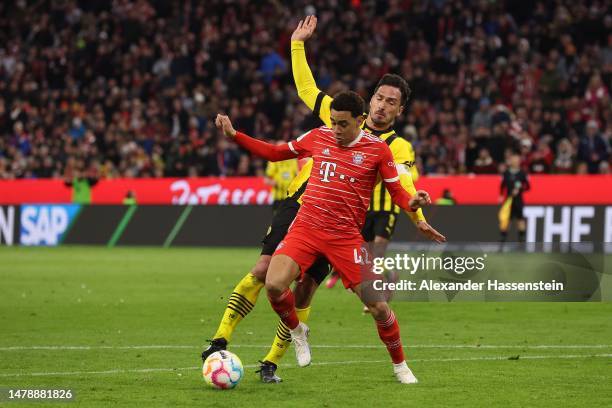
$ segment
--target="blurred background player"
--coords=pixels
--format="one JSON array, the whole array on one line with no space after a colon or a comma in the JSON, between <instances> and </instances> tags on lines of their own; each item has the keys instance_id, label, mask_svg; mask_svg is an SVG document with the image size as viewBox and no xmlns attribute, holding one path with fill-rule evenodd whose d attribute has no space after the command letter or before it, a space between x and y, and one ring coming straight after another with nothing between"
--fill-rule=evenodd
<instances>
[{"instance_id":1,"label":"blurred background player","mask_svg":"<svg viewBox=\"0 0 612 408\"><path fill-rule=\"evenodd\" d=\"M519 242L524 242L525 238L526 223L523 212L524 205L523 192L528 191L530 186L526 173L520 168L521 160L519 154L512 154L509 159L509 168L504 172L500 188L502 206L499 212L501 242L505 242L507 238L507 233L511 220L515 219L517 221L518 237Z\"/></svg>"},{"instance_id":2,"label":"blurred background player","mask_svg":"<svg viewBox=\"0 0 612 408\"><path fill-rule=\"evenodd\" d=\"M450 189L444 189L441 197L436 200L435 203L437 205L445 205L443 206L455 205L457 204L455 198L454 198Z\"/></svg>"},{"instance_id":3,"label":"blurred background player","mask_svg":"<svg viewBox=\"0 0 612 408\"><path fill-rule=\"evenodd\" d=\"M72 202L79 204L90 204L92 197L92 188L98 183L99 179L96 169L92 162L86 169L86 165L83 160L74 160L70 162L75 165L67 167L64 182L65 185L72 188Z\"/></svg>"},{"instance_id":4,"label":"blurred background player","mask_svg":"<svg viewBox=\"0 0 612 408\"><path fill-rule=\"evenodd\" d=\"M125 195L123 201L122 200L123 205L136 205L137 203L136 195L135 194L133 190L128 190Z\"/></svg>"},{"instance_id":5,"label":"blurred background player","mask_svg":"<svg viewBox=\"0 0 612 408\"><path fill-rule=\"evenodd\" d=\"M276 212L282 202L287 196L287 191L291 183L298 173L299 169L298 159L290 159L285 161L275 162L268 162L266 167L265 178L267 184L272 186L273 204L273 211Z\"/></svg>"}]
</instances>

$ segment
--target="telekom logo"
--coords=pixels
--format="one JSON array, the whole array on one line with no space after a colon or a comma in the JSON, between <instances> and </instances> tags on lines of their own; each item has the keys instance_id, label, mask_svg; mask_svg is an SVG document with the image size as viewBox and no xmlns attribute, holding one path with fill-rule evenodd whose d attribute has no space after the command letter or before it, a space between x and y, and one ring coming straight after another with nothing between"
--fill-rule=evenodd
<instances>
[{"instance_id":1,"label":"telekom logo","mask_svg":"<svg viewBox=\"0 0 612 408\"><path fill-rule=\"evenodd\" d=\"M320 175L322 175L323 176L322 181L327 183L331 182L330 181L328 177L333 177L335 174L335 170L337 166L336 163L324 161L321 162Z\"/></svg>"}]
</instances>

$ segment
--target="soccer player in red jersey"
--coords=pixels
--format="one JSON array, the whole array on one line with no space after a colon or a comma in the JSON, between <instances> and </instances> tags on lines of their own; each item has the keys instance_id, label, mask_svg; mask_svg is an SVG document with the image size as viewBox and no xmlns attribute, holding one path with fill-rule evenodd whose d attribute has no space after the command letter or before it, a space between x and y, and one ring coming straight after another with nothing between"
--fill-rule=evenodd
<instances>
[{"instance_id":1,"label":"soccer player in red jersey","mask_svg":"<svg viewBox=\"0 0 612 408\"><path fill-rule=\"evenodd\" d=\"M406 364L402 347L398 322L383 297L366 296L362 284L374 280L371 270L371 255L360 233L373 189L380 173L395 203L405 210L413 211L430 202L428 194L421 190L413 198L401 185L393 157L388 145L379 138L359 129L364 119L365 101L354 92L343 92L335 96L331 106L331 128L323 127L311 130L294 141L281 145L273 145L250 137L234 130L228 116L217 115L216 125L241 146L270 161L278 161L296 157L313 157L313 170L303 197L303 203L286 237L278 246L272 258L266 279L266 288L271 305L290 330L299 366L310 365L310 349L307 341L308 327L297 318L293 294L288 286L320 257L326 257L340 275L344 286L355 291L372 313L377 325L379 336L386 346L393 361L395 375L401 383L417 383L416 378Z\"/></svg>"}]
</instances>

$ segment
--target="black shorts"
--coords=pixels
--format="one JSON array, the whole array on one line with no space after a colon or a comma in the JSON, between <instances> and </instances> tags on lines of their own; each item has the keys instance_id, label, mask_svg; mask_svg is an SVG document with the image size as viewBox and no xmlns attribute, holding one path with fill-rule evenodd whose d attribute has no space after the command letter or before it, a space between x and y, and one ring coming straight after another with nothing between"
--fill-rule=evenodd
<instances>
[{"instance_id":1,"label":"black shorts","mask_svg":"<svg viewBox=\"0 0 612 408\"><path fill-rule=\"evenodd\" d=\"M276 249L279 243L283 240L287 233L289 227L295 218L300 207L300 205L295 199L286 199L280 202L273 215L272 222L268 229L266 234L262 240L262 248L261 255L272 255Z\"/></svg>"},{"instance_id":2,"label":"black shorts","mask_svg":"<svg viewBox=\"0 0 612 408\"><path fill-rule=\"evenodd\" d=\"M313 264L305 273L310 276L319 286L331 271L331 267L329 263L326 258L318 258Z\"/></svg>"},{"instance_id":3,"label":"black shorts","mask_svg":"<svg viewBox=\"0 0 612 408\"><path fill-rule=\"evenodd\" d=\"M282 199L280 200L274 200L272 204L273 212L275 213L280 208L282 204L285 200L286 199Z\"/></svg>"},{"instance_id":4,"label":"black shorts","mask_svg":"<svg viewBox=\"0 0 612 408\"><path fill-rule=\"evenodd\" d=\"M368 242L374 241L375 236L379 236L389 240L392 236L394 232L397 218L397 214L386 211L367 211L366 218L361 233L365 241Z\"/></svg>"},{"instance_id":5,"label":"black shorts","mask_svg":"<svg viewBox=\"0 0 612 408\"><path fill-rule=\"evenodd\" d=\"M275 251L279 243L284 239L291 224L295 218L300 207L300 205L295 199L287 198L280 203L273 216L271 224L265 236L262 240L262 246L261 255L272 255ZM324 258L319 258L306 272L319 284L323 281L330 271L330 267L328 261Z\"/></svg>"},{"instance_id":6,"label":"black shorts","mask_svg":"<svg viewBox=\"0 0 612 408\"><path fill-rule=\"evenodd\" d=\"M523 201L521 200L513 199L512 201L510 215L510 219L518 219L520 220L525 218L523 213L524 205Z\"/></svg>"}]
</instances>

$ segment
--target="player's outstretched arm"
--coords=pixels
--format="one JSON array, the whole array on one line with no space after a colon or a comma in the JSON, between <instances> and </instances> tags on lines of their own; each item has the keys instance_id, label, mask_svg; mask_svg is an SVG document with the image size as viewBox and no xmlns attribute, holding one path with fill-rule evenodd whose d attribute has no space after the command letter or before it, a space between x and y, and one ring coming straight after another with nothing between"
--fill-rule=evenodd
<instances>
[{"instance_id":1,"label":"player's outstretched arm","mask_svg":"<svg viewBox=\"0 0 612 408\"><path fill-rule=\"evenodd\" d=\"M383 177L383 181L392 198L392 201L405 211L414 212L423 207L431 203L431 200L428 193L422 190L418 190L414 196L411 196L401 185L399 181L399 177L387 178Z\"/></svg>"},{"instance_id":2,"label":"player's outstretched arm","mask_svg":"<svg viewBox=\"0 0 612 408\"><path fill-rule=\"evenodd\" d=\"M429 224L425 221L418 221L416 226L420 233L428 239L437 243L441 243L446 242L446 237L439 232Z\"/></svg>"},{"instance_id":3,"label":"player's outstretched arm","mask_svg":"<svg viewBox=\"0 0 612 408\"><path fill-rule=\"evenodd\" d=\"M301 20L292 35L291 40L291 49L292 71L299 98L329 127L331 125L330 120L330 107L332 99L318 88L307 61L305 51L304 42L312 36L316 27L317 21L316 16L307 16L305 20Z\"/></svg>"},{"instance_id":4,"label":"player's outstretched arm","mask_svg":"<svg viewBox=\"0 0 612 408\"><path fill-rule=\"evenodd\" d=\"M416 191L416 194L412 195L407 192L401 184L399 180L399 176L393 162L389 161L388 163L383 162L381 165L380 171L385 187L389 192L394 203L407 212L414 212L426 205L430 204L431 200L428 193L426 191L420 190Z\"/></svg>"},{"instance_id":5,"label":"player's outstretched arm","mask_svg":"<svg viewBox=\"0 0 612 408\"><path fill-rule=\"evenodd\" d=\"M439 243L446 242L446 237L439 232L427 222L421 208L414 212L406 211L406 213L413 222L420 234L433 241ZM417 195L417 191L412 180L410 173L400 164L395 163L397 168L401 186L412 196Z\"/></svg>"},{"instance_id":6,"label":"player's outstretched arm","mask_svg":"<svg viewBox=\"0 0 612 408\"><path fill-rule=\"evenodd\" d=\"M414 173L415 165L414 167L415 156L411 144L406 140L400 137L394 140L389 146L400 178L400 182L403 188L412 196L416 194L416 189L414 183L416 181L415 174L418 176L418 172ZM426 222L426 219L421 208L417 212L405 212L416 226L418 222Z\"/></svg>"},{"instance_id":7,"label":"player's outstretched arm","mask_svg":"<svg viewBox=\"0 0 612 408\"><path fill-rule=\"evenodd\" d=\"M233 127L229 117L225 115L218 114L215 120L215 125L228 137L232 138L239 145L254 154L270 161L280 161L295 158L298 154L292 150L288 144L277 145L264 142L253 138L241 132L237 132Z\"/></svg>"},{"instance_id":8,"label":"player's outstretched arm","mask_svg":"<svg viewBox=\"0 0 612 408\"><path fill-rule=\"evenodd\" d=\"M382 149L378 166L378 172L391 196L393 202L406 211L413 212L422 207L431 203L431 201L428 193L422 190L416 191L416 195L412 195L400 184L400 177L391 151L387 145L382 143Z\"/></svg>"},{"instance_id":9,"label":"player's outstretched arm","mask_svg":"<svg viewBox=\"0 0 612 408\"><path fill-rule=\"evenodd\" d=\"M405 168L403 164L396 163L396 167L400 178L399 180L402 187L412 196L416 195L416 188L414 184L411 176ZM426 223L426 219L421 208L415 212L406 212L406 213L414 224L417 225L417 223L422 221Z\"/></svg>"}]
</instances>

